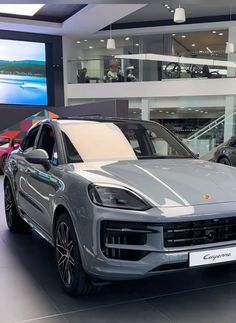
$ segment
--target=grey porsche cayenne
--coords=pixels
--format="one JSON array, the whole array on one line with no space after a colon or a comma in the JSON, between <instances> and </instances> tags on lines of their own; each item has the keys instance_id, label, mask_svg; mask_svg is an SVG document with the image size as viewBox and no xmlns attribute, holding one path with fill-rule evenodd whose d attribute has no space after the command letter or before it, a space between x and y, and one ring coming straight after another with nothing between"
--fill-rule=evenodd
<instances>
[{"instance_id":1,"label":"grey porsche cayenne","mask_svg":"<svg viewBox=\"0 0 236 323\"><path fill-rule=\"evenodd\" d=\"M22 232L34 229L54 246L59 276L66 293L80 295L90 293L105 281L142 278L166 271L236 261L236 169L222 165L196 159L190 150L186 147L165 128L155 122L120 119L88 119L67 119L45 120L32 127L23 141L19 150L12 152L6 163L4 181L6 218L9 229L14 232Z\"/></svg>"}]
</instances>

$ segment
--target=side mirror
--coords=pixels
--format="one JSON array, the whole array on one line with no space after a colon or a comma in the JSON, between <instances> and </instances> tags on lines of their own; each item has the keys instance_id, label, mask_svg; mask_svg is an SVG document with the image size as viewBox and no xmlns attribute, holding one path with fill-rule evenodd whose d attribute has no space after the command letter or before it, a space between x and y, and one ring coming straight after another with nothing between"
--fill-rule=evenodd
<instances>
[{"instance_id":1,"label":"side mirror","mask_svg":"<svg viewBox=\"0 0 236 323\"><path fill-rule=\"evenodd\" d=\"M49 159L48 153L45 150L41 149L31 149L33 150L26 151L24 154L24 156L29 163L35 164L39 164L43 165L46 170L49 170L51 166Z\"/></svg>"}]
</instances>

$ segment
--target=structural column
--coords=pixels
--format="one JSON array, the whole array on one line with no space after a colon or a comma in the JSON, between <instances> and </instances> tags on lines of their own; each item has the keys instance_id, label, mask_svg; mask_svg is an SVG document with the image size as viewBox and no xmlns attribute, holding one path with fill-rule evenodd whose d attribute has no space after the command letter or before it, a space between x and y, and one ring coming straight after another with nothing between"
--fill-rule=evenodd
<instances>
[{"instance_id":1,"label":"structural column","mask_svg":"<svg viewBox=\"0 0 236 323\"><path fill-rule=\"evenodd\" d=\"M149 98L142 98L141 101L141 114L142 120L150 120L150 115L149 102Z\"/></svg>"}]
</instances>

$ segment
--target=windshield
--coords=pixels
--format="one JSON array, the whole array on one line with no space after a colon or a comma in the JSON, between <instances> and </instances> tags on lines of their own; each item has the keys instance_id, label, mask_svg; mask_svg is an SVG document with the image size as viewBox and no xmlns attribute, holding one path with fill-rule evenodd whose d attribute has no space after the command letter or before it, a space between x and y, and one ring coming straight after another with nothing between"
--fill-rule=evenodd
<instances>
[{"instance_id":1,"label":"windshield","mask_svg":"<svg viewBox=\"0 0 236 323\"><path fill-rule=\"evenodd\" d=\"M10 138L4 137L0 137L0 149L8 148L10 145Z\"/></svg>"},{"instance_id":2,"label":"windshield","mask_svg":"<svg viewBox=\"0 0 236 323\"><path fill-rule=\"evenodd\" d=\"M60 124L63 135L68 158L69 162L93 161L116 160L129 160L155 158L192 158L192 156L186 148L176 140L174 136L170 134L167 130L158 124L145 122L126 122L122 121L116 122L84 122L72 121Z\"/></svg>"}]
</instances>

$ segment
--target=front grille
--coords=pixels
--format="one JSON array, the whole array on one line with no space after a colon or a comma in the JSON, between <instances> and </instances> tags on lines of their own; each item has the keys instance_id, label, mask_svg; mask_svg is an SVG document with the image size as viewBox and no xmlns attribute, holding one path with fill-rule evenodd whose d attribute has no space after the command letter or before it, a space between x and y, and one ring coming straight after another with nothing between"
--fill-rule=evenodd
<instances>
[{"instance_id":1,"label":"front grille","mask_svg":"<svg viewBox=\"0 0 236 323\"><path fill-rule=\"evenodd\" d=\"M147 228L146 224L140 223L121 222L115 221L103 221L101 225L101 249L103 253L107 258L136 261L139 260L149 253L145 249L145 245L147 241L147 236L149 233L153 233L153 230Z\"/></svg>"},{"instance_id":2,"label":"front grille","mask_svg":"<svg viewBox=\"0 0 236 323\"><path fill-rule=\"evenodd\" d=\"M163 224L164 238L164 246L169 248L170 247L180 247L200 245L227 241L236 240L236 217L229 217L231 218L226 218L206 220L191 221L185 222L180 222Z\"/></svg>"}]
</instances>

